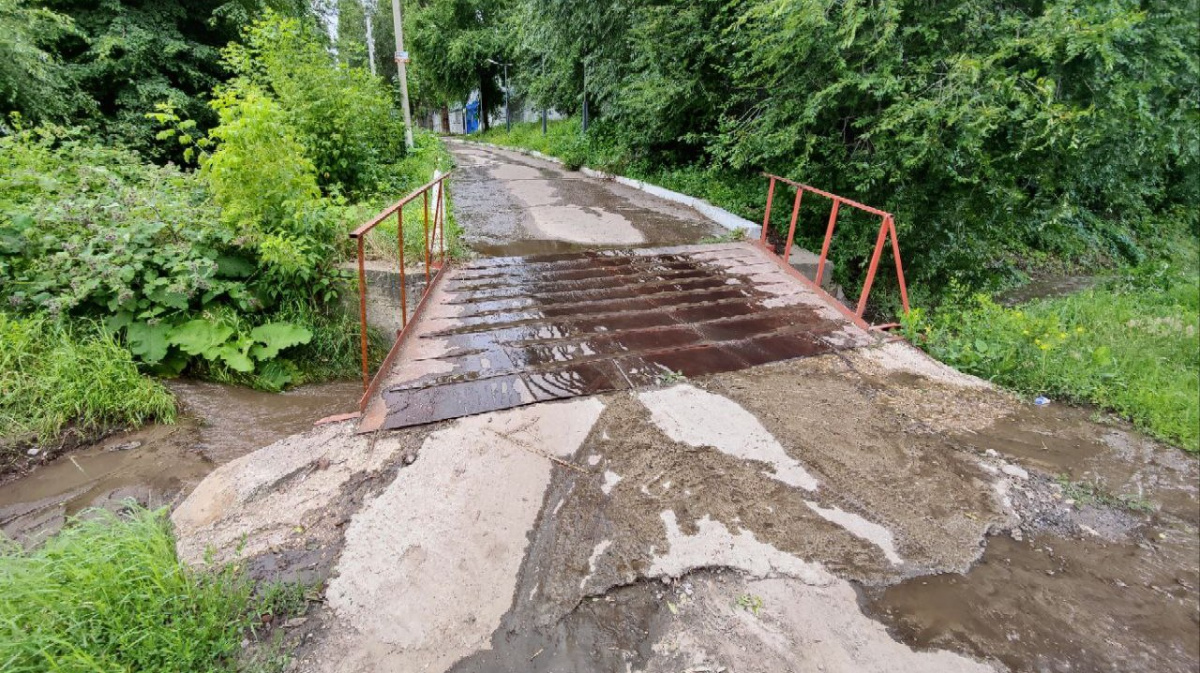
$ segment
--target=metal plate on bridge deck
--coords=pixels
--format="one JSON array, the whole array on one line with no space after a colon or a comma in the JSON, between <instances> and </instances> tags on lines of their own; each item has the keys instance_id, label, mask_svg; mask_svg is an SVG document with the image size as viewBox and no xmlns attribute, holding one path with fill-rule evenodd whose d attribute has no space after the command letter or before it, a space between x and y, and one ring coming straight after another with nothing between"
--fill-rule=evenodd
<instances>
[{"instance_id":1,"label":"metal plate on bridge deck","mask_svg":"<svg viewBox=\"0 0 1200 673\"><path fill-rule=\"evenodd\" d=\"M664 383L680 378L732 371L872 343L873 338L751 243L722 244L482 259L450 269L428 296L426 309L414 323L364 415L359 431L399 428L540 402Z\"/></svg>"}]
</instances>

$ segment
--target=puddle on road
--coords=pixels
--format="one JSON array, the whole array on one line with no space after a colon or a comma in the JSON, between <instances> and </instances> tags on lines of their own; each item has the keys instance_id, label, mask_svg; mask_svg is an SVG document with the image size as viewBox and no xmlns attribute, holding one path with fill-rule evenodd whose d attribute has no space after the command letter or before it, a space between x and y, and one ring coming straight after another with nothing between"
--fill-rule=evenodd
<instances>
[{"instance_id":1,"label":"puddle on road","mask_svg":"<svg viewBox=\"0 0 1200 673\"><path fill-rule=\"evenodd\" d=\"M947 648L1001 661L1012 670L1057 673L1080 671L1193 671L1200 654L1200 613L1197 606L1197 559L1200 555L1194 527L1148 527L1139 538L1118 545L1095 538L1071 540L1043 534L1021 542L1007 536L990 538L982 559L968 573L918 577L883 590L867 591L866 613L888 624L903 641L918 648Z\"/></svg>"},{"instance_id":2,"label":"puddle on road","mask_svg":"<svg viewBox=\"0 0 1200 673\"><path fill-rule=\"evenodd\" d=\"M991 449L1051 475L1063 476L1074 482L1093 484L1107 494L1136 499L1192 524L1200 524L1200 464L1181 450L1160 443L1136 431L1124 423L1098 423L1092 419L1096 412L1091 408L1052 403L1045 407L1025 407L977 433L960 437L960 441L982 450Z\"/></svg>"},{"instance_id":3,"label":"puddle on road","mask_svg":"<svg viewBox=\"0 0 1200 673\"><path fill-rule=\"evenodd\" d=\"M152 425L133 431L117 433L85 449L70 452L22 476L0 485L0 530L13 539L35 540L57 531L66 518L90 506L117 506L129 497L152 507L168 504L194 486L219 465L292 434L307 431L321 417L353 410L362 391L360 382L337 382L311 385L276 394L211 383L180 381L167 383L183 405L177 425Z\"/></svg>"},{"instance_id":4,"label":"puddle on road","mask_svg":"<svg viewBox=\"0 0 1200 673\"><path fill-rule=\"evenodd\" d=\"M1090 513L1120 513L1133 525L1122 532L1096 525L1108 538L1092 533L1064 534L1065 527L1038 516L1027 522L1023 541L1004 535L988 538L982 558L966 573L915 577L890 587L864 590L864 612L886 623L906 643L919 648L947 648L1001 661L1012 670L1044 673L1131 671L1195 672L1200 653L1200 550L1197 460L1177 449L1161 444L1122 423L1095 423L1094 410L1054 404L1044 408L1026 407L977 432L956 439L982 452L989 450L1050 475L1063 475L1072 481L1094 483L1106 494L1133 497L1155 511L1138 515L1091 504L1078 511L1062 502L1053 510L1072 513L1056 518L1082 523Z\"/></svg>"}]
</instances>

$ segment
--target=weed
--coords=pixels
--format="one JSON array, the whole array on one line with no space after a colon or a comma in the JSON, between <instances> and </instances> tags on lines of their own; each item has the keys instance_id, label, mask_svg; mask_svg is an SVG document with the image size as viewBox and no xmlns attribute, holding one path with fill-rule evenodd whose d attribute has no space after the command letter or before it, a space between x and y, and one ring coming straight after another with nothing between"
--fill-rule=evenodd
<instances>
[{"instance_id":1,"label":"weed","mask_svg":"<svg viewBox=\"0 0 1200 673\"><path fill-rule=\"evenodd\" d=\"M250 584L231 567L213 568L207 572L192 571L178 560L166 510L151 511L135 508L127 518L104 511L87 511L37 551L27 552L12 544L0 549L0 618L0 659L8 673L53 673L83 671L136 671L147 673L186 671L232 671L243 634L255 610Z\"/></svg>"},{"instance_id":2,"label":"weed","mask_svg":"<svg viewBox=\"0 0 1200 673\"><path fill-rule=\"evenodd\" d=\"M1063 492L1064 497L1075 501L1077 506L1094 505L1115 508L1122 508L1141 513L1149 513L1156 510L1154 504L1138 496L1130 494L1114 495L1107 490L1100 482L1094 480L1084 481L1073 481L1066 475L1060 475L1055 479Z\"/></svg>"},{"instance_id":3,"label":"weed","mask_svg":"<svg viewBox=\"0 0 1200 673\"><path fill-rule=\"evenodd\" d=\"M663 371L655 377L657 385L664 386L683 382L687 380L686 376L680 372L671 369L659 363L658 367Z\"/></svg>"},{"instance_id":4,"label":"weed","mask_svg":"<svg viewBox=\"0 0 1200 673\"><path fill-rule=\"evenodd\" d=\"M756 595L750 594L744 594L739 596L736 602L736 606L750 612L756 616L758 615L760 610L765 606L762 598Z\"/></svg>"},{"instance_id":5,"label":"weed","mask_svg":"<svg viewBox=\"0 0 1200 673\"><path fill-rule=\"evenodd\" d=\"M98 325L86 321L70 325L41 318L17 319L0 312L0 415L0 447L30 441L39 443L48 441L69 425L88 433L116 425L136 426L154 420L172 423L176 415L175 399L164 386L140 373L130 354Z\"/></svg>"},{"instance_id":6,"label":"weed","mask_svg":"<svg viewBox=\"0 0 1200 673\"><path fill-rule=\"evenodd\" d=\"M746 239L746 229L735 229L713 236L709 236L701 239L700 243L725 243L742 241Z\"/></svg>"}]
</instances>

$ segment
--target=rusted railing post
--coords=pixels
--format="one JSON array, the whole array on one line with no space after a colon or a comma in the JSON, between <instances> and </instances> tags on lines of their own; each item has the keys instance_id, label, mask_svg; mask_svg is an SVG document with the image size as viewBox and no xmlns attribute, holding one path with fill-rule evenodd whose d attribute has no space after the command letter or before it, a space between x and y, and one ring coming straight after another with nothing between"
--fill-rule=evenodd
<instances>
[{"instance_id":1,"label":"rusted railing post","mask_svg":"<svg viewBox=\"0 0 1200 673\"><path fill-rule=\"evenodd\" d=\"M445 265L445 225L447 214L448 205L445 200L445 183L444 179L438 185L438 195L441 206L441 215L439 241L439 256L441 264Z\"/></svg>"},{"instance_id":2,"label":"rusted railing post","mask_svg":"<svg viewBox=\"0 0 1200 673\"><path fill-rule=\"evenodd\" d=\"M359 235L357 239L359 290L360 324L360 333L363 383L364 387L364 392L368 389L370 381L369 372L368 347L368 332L366 298L367 289L366 285L364 243L363 236Z\"/></svg>"},{"instance_id":3,"label":"rusted railing post","mask_svg":"<svg viewBox=\"0 0 1200 673\"><path fill-rule=\"evenodd\" d=\"M880 259L884 242L888 231L888 219L885 215L882 220L876 244L873 252L855 314L860 318L863 316L868 297L870 292Z\"/></svg>"},{"instance_id":4,"label":"rusted railing post","mask_svg":"<svg viewBox=\"0 0 1200 673\"><path fill-rule=\"evenodd\" d=\"M776 180L774 176L769 176L769 186L764 218L761 234L761 243L766 244L774 192L775 188Z\"/></svg>"},{"instance_id":5,"label":"rusted railing post","mask_svg":"<svg viewBox=\"0 0 1200 673\"><path fill-rule=\"evenodd\" d=\"M405 260L403 221L403 207L399 207L397 211L398 243L398 249L400 280L400 290L402 321L402 331L407 325L407 300L406 283Z\"/></svg>"},{"instance_id":6,"label":"rusted railing post","mask_svg":"<svg viewBox=\"0 0 1200 673\"><path fill-rule=\"evenodd\" d=\"M831 212L829 219L826 232L821 251L814 281L819 285L823 285L823 272L831 242L839 210L840 200L834 199Z\"/></svg>"},{"instance_id":7,"label":"rusted railing post","mask_svg":"<svg viewBox=\"0 0 1200 673\"><path fill-rule=\"evenodd\" d=\"M805 189L797 187L796 194L788 232L783 258L786 263L790 264L790 252L792 247L803 193Z\"/></svg>"},{"instance_id":8,"label":"rusted railing post","mask_svg":"<svg viewBox=\"0 0 1200 673\"><path fill-rule=\"evenodd\" d=\"M439 190L438 196L435 197L434 216L432 233L431 235L435 238L439 236L439 221L442 215L440 191L441 187L441 182L434 188ZM429 254L432 255L432 238L429 247ZM440 264L442 260L439 260L439 266Z\"/></svg>"},{"instance_id":9,"label":"rusted railing post","mask_svg":"<svg viewBox=\"0 0 1200 673\"><path fill-rule=\"evenodd\" d=\"M429 251L429 199L428 190L423 192L423 224L424 228L423 239L423 250L426 279L426 286L427 288L431 278Z\"/></svg>"},{"instance_id":10,"label":"rusted railing post","mask_svg":"<svg viewBox=\"0 0 1200 673\"><path fill-rule=\"evenodd\" d=\"M903 310L906 315L910 310L906 286L898 241L898 235L895 227L894 218L888 216L887 220L892 240L892 246L901 296Z\"/></svg>"}]
</instances>

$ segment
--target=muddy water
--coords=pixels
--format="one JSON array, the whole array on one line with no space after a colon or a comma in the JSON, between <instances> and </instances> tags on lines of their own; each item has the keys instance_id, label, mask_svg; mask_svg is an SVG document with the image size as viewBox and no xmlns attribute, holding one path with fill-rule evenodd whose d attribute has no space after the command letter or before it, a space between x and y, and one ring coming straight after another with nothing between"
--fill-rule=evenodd
<instances>
[{"instance_id":1,"label":"muddy water","mask_svg":"<svg viewBox=\"0 0 1200 673\"><path fill-rule=\"evenodd\" d=\"M215 467L289 435L306 430L322 417L354 410L362 388L358 382L338 382L305 386L278 395L211 383L181 381L168 383L181 403L183 413L176 425L153 425L133 431L117 433L85 449L66 454L0 486L0 528L7 536L31 542L59 530L66 518L90 506L116 507L130 498L150 507L170 504L193 487Z\"/></svg>"},{"instance_id":2,"label":"muddy water","mask_svg":"<svg viewBox=\"0 0 1200 673\"><path fill-rule=\"evenodd\" d=\"M1200 463L1175 447L1164 445L1119 422L1096 423L1101 419L1094 409L1053 403L1045 407L1026 407L998 421L985 431L962 438L963 442L1017 459L1022 464L1071 481L1092 484L1105 493L1140 501L1165 515L1178 518L1193 525L1200 524Z\"/></svg>"},{"instance_id":3,"label":"muddy water","mask_svg":"<svg viewBox=\"0 0 1200 673\"><path fill-rule=\"evenodd\" d=\"M1007 536L991 538L981 561L965 575L950 574L912 579L887 589L870 601L868 611L887 622L904 641L915 646L957 649L980 657L997 659L1014 671L1058 672L1079 671L1195 671L1200 657L1200 620L1196 600L1198 546L1194 528L1170 526L1148 528L1131 541L1113 544L1095 538L1068 540L1048 535L1019 541Z\"/></svg>"},{"instance_id":4,"label":"muddy water","mask_svg":"<svg viewBox=\"0 0 1200 673\"><path fill-rule=\"evenodd\" d=\"M1064 480L1094 484L1102 493L1134 499L1146 512L1134 512L1103 504L1069 503L1072 494L1052 491L1035 512L1025 513L1020 535L989 537L982 558L967 573L917 577L884 589L867 589L864 604L867 613L886 622L901 639L916 647L949 648L1000 661L1014 671L1059 672L1078 671L1134 671L1195 672L1200 665L1200 545L1197 460L1178 450L1157 442L1120 423L1096 423L1094 410L1052 404L1044 408L1025 407L976 434L959 436L958 441L978 451L995 452L1010 460ZM1032 479L1011 494L1015 501L1027 503L1038 487Z\"/></svg>"},{"instance_id":5,"label":"muddy water","mask_svg":"<svg viewBox=\"0 0 1200 673\"><path fill-rule=\"evenodd\" d=\"M1057 276L1033 279L1028 283L1017 288L1001 293L998 297L998 301L1004 305L1011 306L1024 303L1038 299L1045 299L1063 296L1092 288L1103 279L1098 276Z\"/></svg>"}]
</instances>

